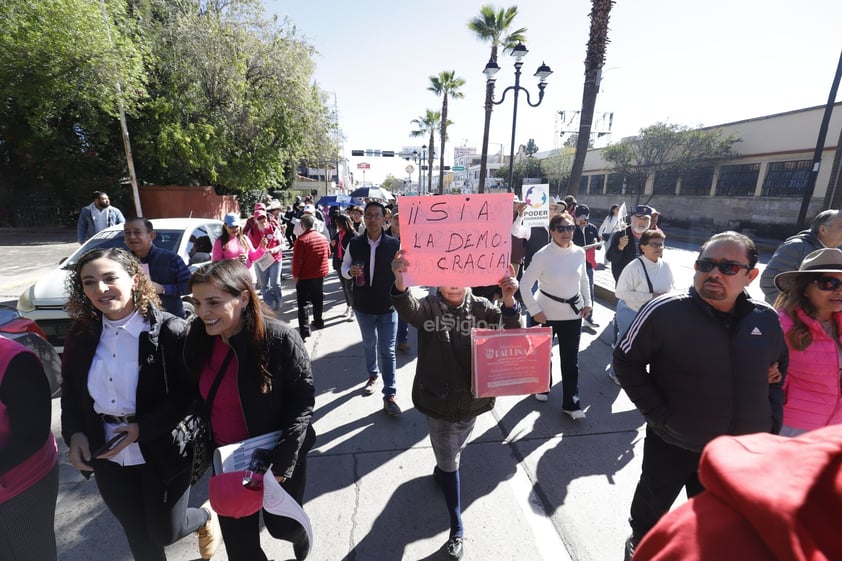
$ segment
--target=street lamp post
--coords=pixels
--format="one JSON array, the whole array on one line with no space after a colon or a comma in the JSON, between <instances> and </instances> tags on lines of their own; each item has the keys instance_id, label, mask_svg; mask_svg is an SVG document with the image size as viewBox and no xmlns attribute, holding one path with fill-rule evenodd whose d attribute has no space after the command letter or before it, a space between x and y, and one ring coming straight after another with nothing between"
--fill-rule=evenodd
<instances>
[{"instance_id":1,"label":"street lamp post","mask_svg":"<svg viewBox=\"0 0 842 561\"><path fill-rule=\"evenodd\" d=\"M412 155L413 155L413 159L419 167L419 195L424 195L423 180L423 163L427 155L427 145L422 145L420 154L418 151L413 150Z\"/></svg>"},{"instance_id":2,"label":"street lamp post","mask_svg":"<svg viewBox=\"0 0 842 561\"><path fill-rule=\"evenodd\" d=\"M507 192L513 192L513 171L518 100L520 91L525 92L527 104L531 107L538 107L543 100L548 76L552 73L550 67L543 63L538 68L534 76L539 79L538 87L539 91L537 102L532 103L529 90L520 86L521 69L523 65L522 59L529 52L522 43L518 43L510 52L515 59L515 84L504 89L499 100L495 102L493 98L495 77L500 68L493 60L489 60L483 72L487 79L487 85L491 94L490 98L493 105L499 105L505 101L506 94L510 91L514 92L512 128ZM487 107L487 128L490 123L490 114L491 108ZM487 158L487 154L483 154L483 158Z\"/></svg>"}]
</instances>

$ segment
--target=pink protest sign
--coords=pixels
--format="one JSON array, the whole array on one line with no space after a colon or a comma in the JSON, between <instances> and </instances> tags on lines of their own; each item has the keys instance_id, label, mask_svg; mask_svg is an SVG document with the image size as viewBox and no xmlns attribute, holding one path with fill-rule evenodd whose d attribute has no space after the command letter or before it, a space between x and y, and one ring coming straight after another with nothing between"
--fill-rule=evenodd
<instances>
[{"instance_id":1,"label":"pink protest sign","mask_svg":"<svg viewBox=\"0 0 842 561\"><path fill-rule=\"evenodd\" d=\"M508 273L511 249L511 228L513 217L513 193L474 195L449 195L426 197L405 197L400 200L401 245L409 264L403 278L408 286L482 286L495 284Z\"/></svg>"},{"instance_id":2,"label":"pink protest sign","mask_svg":"<svg viewBox=\"0 0 842 561\"><path fill-rule=\"evenodd\" d=\"M502 330L473 328L471 332L472 348L472 393L477 397L485 397L511 395L526 395L547 392L549 387L550 360L552 349L552 329L547 327Z\"/></svg>"}]
</instances>

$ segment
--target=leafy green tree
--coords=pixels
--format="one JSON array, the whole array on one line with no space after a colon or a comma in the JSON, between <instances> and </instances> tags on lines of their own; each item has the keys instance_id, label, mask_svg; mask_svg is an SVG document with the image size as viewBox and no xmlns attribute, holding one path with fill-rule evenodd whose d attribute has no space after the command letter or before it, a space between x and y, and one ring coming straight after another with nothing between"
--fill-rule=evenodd
<instances>
[{"instance_id":1,"label":"leafy green tree","mask_svg":"<svg viewBox=\"0 0 842 561\"><path fill-rule=\"evenodd\" d=\"M125 173L125 161L117 118L120 99L128 112L134 111L146 98L144 64L148 56L135 23L126 11L125 1L108 0L105 5L87 0L52 0L48 2L33 2L25 0L6 0L0 4L0 185L19 191L26 198L49 192L53 208L75 208L79 202L89 202L89 191L99 187L112 188ZM120 196L114 190L112 197L117 205ZM58 220L71 220L66 215Z\"/></svg>"},{"instance_id":2,"label":"leafy green tree","mask_svg":"<svg viewBox=\"0 0 842 561\"><path fill-rule=\"evenodd\" d=\"M541 161L534 158L524 158L515 162L514 167L511 187L513 192L520 192L522 187L524 178L545 178L546 176L542 166ZM496 169L495 177L508 180L509 165Z\"/></svg>"},{"instance_id":3,"label":"leafy green tree","mask_svg":"<svg viewBox=\"0 0 842 561\"><path fill-rule=\"evenodd\" d=\"M514 19L518 14L517 6L496 10L491 5L483 5L480 10L480 14L468 22L468 27L479 40L489 42L491 46L489 62L496 64L498 59L498 48L503 45L504 51L509 51L520 42L526 43L526 28L512 29ZM481 153L481 160L478 189L478 193L484 193L487 174L487 160L489 139L490 121L493 104L493 95L494 85L492 81L488 81L486 87L484 132Z\"/></svg>"},{"instance_id":4,"label":"leafy green tree","mask_svg":"<svg viewBox=\"0 0 842 561\"><path fill-rule=\"evenodd\" d=\"M441 124L441 114L440 112L427 109L425 115L415 118L411 122L416 128L410 132L410 136L415 138L422 137L429 135L428 146L428 179L427 183L428 189L432 184L432 176L433 162L435 151L435 132L439 131Z\"/></svg>"},{"instance_id":5,"label":"leafy green tree","mask_svg":"<svg viewBox=\"0 0 842 561\"><path fill-rule=\"evenodd\" d=\"M297 36L289 21L265 20L260 3L249 0L209 3L192 0L137 0L137 16L147 22L155 63L150 72L150 88L154 95L134 124L138 127L138 156L153 181L195 184L219 184L236 191L290 185L300 164L335 160L336 148L331 132L336 127L329 118L323 94L313 82L313 48Z\"/></svg>"},{"instance_id":6,"label":"leafy green tree","mask_svg":"<svg viewBox=\"0 0 842 561\"><path fill-rule=\"evenodd\" d=\"M570 174L575 151L575 147L566 147L553 150L546 159L541 160L541 168L550 185L550 192L560 196L562 195L561 191L566 185L566 181Z\"/></svg>"},{"instance_id":7,"label":"leafy green tree","mask_svg":"<svg viewBox=\"0 0 842 561\"><path fill-rule=\"evenodd\" d=\"M444 166L445 148L447 135L446 133L448 122L448 98L459 99L463 97L463 93L459 90L465 83L464 79L460 78L455 75L455 71L442 71L436 76L429 76L430 84L428 90L442 97L440 136L441 145L440 156L439 194L443 194L444 190Z\"/></svg>"},{"instance_id":8,"label":"leafy green tree","mask_svg":"<svg viewBox=\"0 0 842 561\"><path fill-rule=\"evenodd\" d=\"M637 196L638 203L644 190L647 179L651 174L669 173L679 176L702 163L714 164L719 161L737 157L738 153L731 147L741 139L735 135L726 135L719 129L693 129L679 125L660 122L640 130L638 137L606 147L602 152L603 159L613 164L613 168L624 178L626 183Z\"/></svg>"},{"instance_id":9,"label":"leafy green tree","mask_svg":"<svg viewBox=\"0 0 842 561\"><path fill-rule=\"evenodd\" d=\"M605 59L605 54L608 41L608 27L611 9L614 4L614 0L592 0L592 8L589 16L591 21L585 63L585 78L583 90L582 106L576 151L568 185L568 193L574 195L578 193L579 183L591 137L591 130L599 86L599 78Z\"/></svg>"}]
</instances>

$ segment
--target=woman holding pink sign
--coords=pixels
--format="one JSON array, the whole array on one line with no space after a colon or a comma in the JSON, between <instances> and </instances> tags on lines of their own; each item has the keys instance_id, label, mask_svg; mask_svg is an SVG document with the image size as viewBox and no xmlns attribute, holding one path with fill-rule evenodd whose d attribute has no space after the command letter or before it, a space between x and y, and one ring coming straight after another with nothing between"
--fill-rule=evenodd
<instances>
[{"instance_id":1,"label":"woman holding pink sign","mask_svg":"<svg viewBox=\"0 0 842 561\"><path fill-rule=\"evenodd\" d=\"M552 242L537 252L523 274L520 282L526 287L532 287L537 281L538 289L534 294L529 290L520 291L526 310L536 323L549 326L558 338L561 367L563 396L562 410L574 420L585 419L585 414L580 405L578 390L578 351L581 334L582 317L589 317L592 307L588 276L586 272L585 251L572 243L574 232L577 228L571 215L565 212L551 217L549 225ZM534 394L539 401L547 401L547 394Z\"/></svg>"},{"instance_id":2,"label":"woman holding pink sign","mask_svg":"<svg viewBox=\"0 0 842 561\"><path fill-rule=\"evenodd\" d=\"M395 282L391 292L391 300L400 318L418 329L418 361L412 391L414 407L426 416L432 446L436 459L433 477L444 495L450 517L450 536L444 547L450 559L457 560L463 556L463 528L461 516L461 491L459 467L460 456L474 427L476 416L494 408L494 398L474 398L471 392L471 328L520 328L520 314L514 295L519 286L511 266L509 275L500 280L504 304L500 309L487 299L473 295L470 288L442 286L435 293L418 300L404 284L403 275L408 263L402 250L397 252L392 264Z\"/></svg>"}]
</instances>

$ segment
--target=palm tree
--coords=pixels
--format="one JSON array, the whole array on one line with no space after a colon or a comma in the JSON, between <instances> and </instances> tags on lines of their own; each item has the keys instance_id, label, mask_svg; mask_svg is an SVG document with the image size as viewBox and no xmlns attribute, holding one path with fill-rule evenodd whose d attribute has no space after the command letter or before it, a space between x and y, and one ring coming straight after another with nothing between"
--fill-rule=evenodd
<instances>
[{"instance_id":1,"label":"palm tree","mask_svg":"<svg viewBox=\"0 0 842 561\"><path fill-rule=\"evenodd\" d=\"M591 135L591 130L597 95L599 87L598 78L605 59L610 12L615 0L592 0L592 9L590 15L591 23L585 63L585 79L583 91L582 109L580 115L580 123L573 165L571 171L568 186L568 194L577 194Z\"/></svg>"},{"instance_id":2,"label":"palm tree","mask_svg":"<svg viewBox=\"0 0 842 561\"><path fill-rule=\"evenodd\" d=\"M465 80L456 76L454 70L449 71L441 71L438 76L429 76L430 84L428 90L438 95L442 95L442 102L440 136L441 143L440 156L439 194L443 194L444 190L444 163L446 136L446 130L449 123L447 116L448 110L448 97L455 99L459 99L463 97L463 93L458 90L465 84Z\"/></svg>"},{"instance_id":3,"label":"palm tree","mask_svg":"<svg viewBox=\"0 0 842 561\"><path fill-rule=\"evenodd\" d=\"M525 28L508 31L518 13L518 8L514 6L496 11L490 5L483 5L480 10L480 15L468 22L468 27L480 40L491 42L490 62L497 63L498 47L502 45L505 52L509 52L519 42L526 43ZM485 187L485 181L487 173L487 163L490 121L493 104L493 95L494 85L493 81L487 81L485 105L485 118L478 192L483 194Z\"/></svg>"},{"instance_id":4,"label":"palm tree","mask_svg":"<svg viewBox=\"0 0 842 561\"><path fill-rule=\"evenodd\" d=\"M431 184L433 167L432 165L435 152L434 144L435 138L435 132L439 130L441 126L441 114L440 112L427 109L425 115L419 117L412 120L411 124L415 125L417 129L410 132L410 136L415 137L422 137L429 134L428 149L429 158L428 167L428 189ZM421 187L419 184L419 191Z\"/></svg>"}]
</instances>

